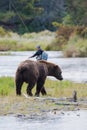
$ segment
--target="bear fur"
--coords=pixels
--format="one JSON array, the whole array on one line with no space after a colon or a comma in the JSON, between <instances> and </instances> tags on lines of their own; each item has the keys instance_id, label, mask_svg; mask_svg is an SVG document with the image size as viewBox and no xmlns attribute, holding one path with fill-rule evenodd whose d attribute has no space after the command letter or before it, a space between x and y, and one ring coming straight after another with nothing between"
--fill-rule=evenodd
<instances>
[{"instance_id":1,"label":"bear fur","mask_svg":"<svg viewBox=\"0 0 87 130\"><path fill-rule=\"evenodd\" d=\"M36 91L35 95L38 96L39 96L39 95L41 91L42 95L46 95L47 94L44 86L45 81L47 76L53 76L59 80L62 80L63 79L61 73L62 73L60 67L57 65L43 60L39 61L26 60L21 63L20 64L17 69L15 77L16 90L16 94L19 95L21 95L21 91L23 83L26 82L28 84L27 89L27 91L26 89L28 95L32 96L33 94L32 95L32 90L36 83Z\"/></svg>"}]
</instances>

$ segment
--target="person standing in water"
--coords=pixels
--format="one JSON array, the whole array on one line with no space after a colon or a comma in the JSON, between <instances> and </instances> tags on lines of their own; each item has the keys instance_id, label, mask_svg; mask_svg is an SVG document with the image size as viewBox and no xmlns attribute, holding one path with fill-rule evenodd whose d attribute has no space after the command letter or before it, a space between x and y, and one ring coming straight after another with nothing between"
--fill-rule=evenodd
<instances>
[{"instance_id":1,"label":"person standing in water","mask_svg":"<svg viewBox=\"0 0 87 130\"><path fill-rule=\"evenodd\" d=\"M37 47L36 45L37 52L36 50L35 54L30 57L31 58L36 57L37 60L47 60L48 59L48 55L45 51L41 49L40 45L38 45Z\"/></svg>"}]
</instances>

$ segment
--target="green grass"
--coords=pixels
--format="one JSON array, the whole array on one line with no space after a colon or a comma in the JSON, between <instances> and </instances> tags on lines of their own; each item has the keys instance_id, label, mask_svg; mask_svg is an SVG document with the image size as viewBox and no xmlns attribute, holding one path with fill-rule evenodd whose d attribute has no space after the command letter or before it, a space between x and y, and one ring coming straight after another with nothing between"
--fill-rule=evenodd
<instances>
[{"instance_id":1,"label":"green grass","mask_svg":"<svg viewBox=\"0 0 87 130\"><path fill-rule=\"evenodd\" d=\"M55 38L55 34L56 33L52 32L46 30L38 33L26 33L22 35L17 35L19 34L11 32L7 32L2 28L0 28L0 50L3 51L10 51L8 50L15 51L23 51L34 50L36 49L36 45L41 45L42 48L46 50L47 46L52 43Z\"/></svg>"},{"instance_id":2,"label":"green grass","mask_svg":"<svg viewBox=\"0 0 87 130\"><path fill-rule=\"evenodd\" d=\"M46 90L47 92L47 96L56 97L72 97L73 91L76 90L77 92L78 99L79 98L87 98L87 84L78 83L74 83L69 81L55 81L47 79L45 85ZM15 85L14 78L10 77L1 77L0 80L0 96L16 96L15 87ZM27 86L24 82L22 89L22 93L26 93L26 86ZM33 92L34 95L35 91L36 87L34 87Z\"/></svg>"},{"instance_id":3,"label":"green grass","mask_svg":"<svg viewBox=\"0 0 87 130\"><path fill-rule=\"evenodd\" d=\"M14 79L11 77L0 77L0 95L3 96L13 95L15 92L15 88L14 85L15 87L14 83Z\"/></svg>"},{"instance_id":4,"label":"green grass","mask_svg":"<svg viewBox=\"0 0 87 130\"><path fill-rule=\"evenodd\" d=\"M68 81L55 81L47 80L46 84L47 86L46 90L48 91L49 95L53 96L54 97L72 97L73 93L74 90L78 91L77 92L78 97L83 98L83 97L87 97L87 91L86 93L87 89L87 84L76 83Z\"/></svg>"}]
</instances>

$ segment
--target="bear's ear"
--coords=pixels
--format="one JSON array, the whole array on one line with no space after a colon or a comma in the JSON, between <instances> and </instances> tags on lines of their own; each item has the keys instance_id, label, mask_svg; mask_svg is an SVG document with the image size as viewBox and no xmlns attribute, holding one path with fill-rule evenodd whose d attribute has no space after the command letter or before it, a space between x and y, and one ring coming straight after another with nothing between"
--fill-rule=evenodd
<instances>
[{"instance_id":1,"label":"bear's ear","mask_svg":"<svg viewBox=\"0 0 87 130\"><path fill-rule=\"evenodd\" d=\"M57 70L61 72L61 70L59 66L57 65L55 65L54 68L56 70L57 72Z\"/></svg>"}]
</instances>

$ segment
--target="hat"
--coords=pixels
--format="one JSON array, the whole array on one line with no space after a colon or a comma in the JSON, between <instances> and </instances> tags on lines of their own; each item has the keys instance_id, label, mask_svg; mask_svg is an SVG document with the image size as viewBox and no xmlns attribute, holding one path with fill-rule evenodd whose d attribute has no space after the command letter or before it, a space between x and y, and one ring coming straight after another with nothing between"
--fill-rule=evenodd
<instances>
[{"instance_id":1,"label":"hat","mask_svg":"<svg viewBox=\"0 0 87 130\"><path fill-rule=\"evenodd\" d=\"M40 45L37 45L36 48L39 49L40 49Z\"/></svg>"}]
</instances>

